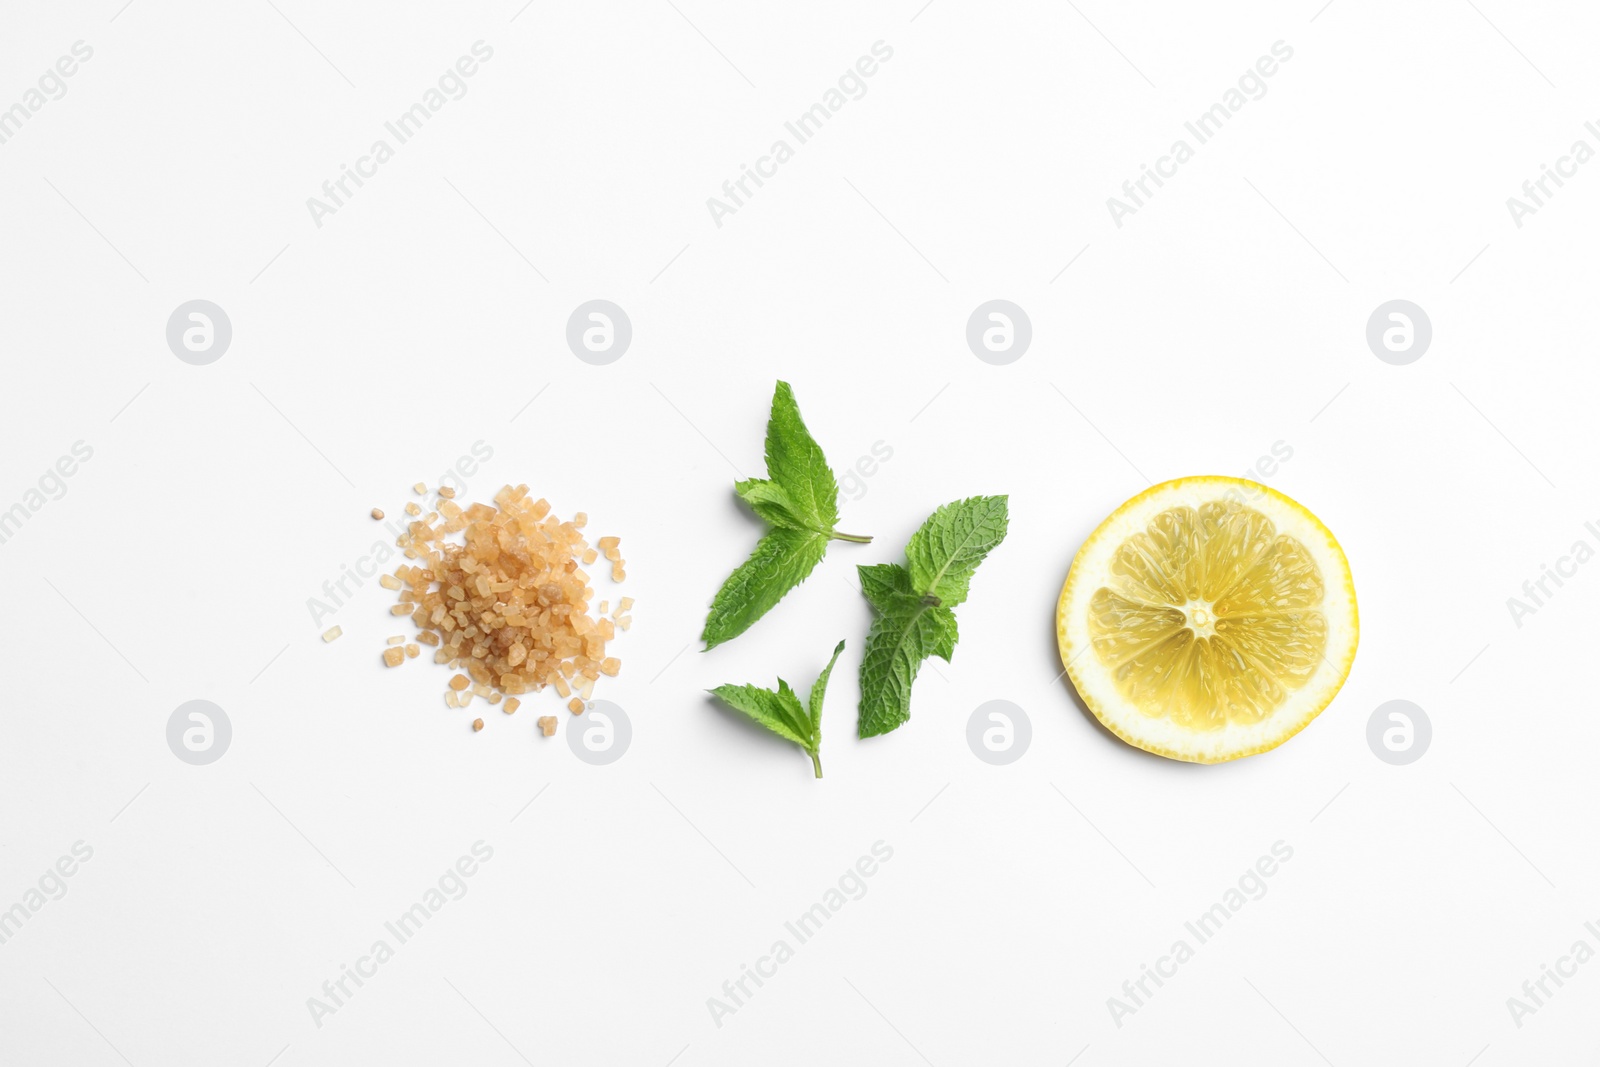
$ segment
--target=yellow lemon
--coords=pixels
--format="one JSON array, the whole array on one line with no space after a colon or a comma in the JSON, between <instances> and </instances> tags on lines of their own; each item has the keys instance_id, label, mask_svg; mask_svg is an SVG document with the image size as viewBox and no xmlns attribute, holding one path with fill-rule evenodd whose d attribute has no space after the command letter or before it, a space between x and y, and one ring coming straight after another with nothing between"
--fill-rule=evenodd
<instances>
[{"instance_id":1,"label":"yellow lemon","mask_svg":"<svg viewBox=\"0 0 1600 1067\"><path fill-rule=\"evenodd\" d=\"M1317 517L1289 497L1256 483L1229 477L1189 477L1156 485L1126 502L1101 523L1075 556L1058 603L1057 642L1067 673L1086 704L1105 726L1131 745L1172 759L1203 763L1223 762L1272 749L1300 731L1328 705L1347 678L1356 652L1359 625L1353 580L1342 548Z\"/></svg>"}]
</instances>

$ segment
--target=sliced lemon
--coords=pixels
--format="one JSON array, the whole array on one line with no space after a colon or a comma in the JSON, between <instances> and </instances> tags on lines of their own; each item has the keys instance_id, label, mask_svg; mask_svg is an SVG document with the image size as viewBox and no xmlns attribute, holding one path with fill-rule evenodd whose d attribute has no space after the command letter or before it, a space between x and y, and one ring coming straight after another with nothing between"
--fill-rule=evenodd
<instances>
[{"instance_id":1,"label":"sliced lemon","mask_svg":"<svg viewBox=\"0 0 1600 1067\"><path fill-rule=\"evenodd\" d=\"M1207 764L1271 750L1301 730L1327 706L1349 675L1358 640L1357 604L1348 562L1336 539L1312 513L1282 493L1249 481L1227 477L1192 477L1161 483L1130 499L1101 523L1074 558L1058 604L1057 635L1062 662L1084 702L1106 727L1137 748L1175 759Z\"/></svg>"}]
</instances>

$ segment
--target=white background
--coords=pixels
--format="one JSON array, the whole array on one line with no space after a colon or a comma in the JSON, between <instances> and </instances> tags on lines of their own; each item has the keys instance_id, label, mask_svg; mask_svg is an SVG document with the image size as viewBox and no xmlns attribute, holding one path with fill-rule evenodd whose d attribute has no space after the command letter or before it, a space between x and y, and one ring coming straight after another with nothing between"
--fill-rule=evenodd
<instances>
[{"instance_id":1,"label":"white background","mask_svg":"<svg viewBox=\"0 0 1600 1067\"><path fill-rule=\"evenodd\" d=\"M0 550L9 703L0 762L0 909L15 903L79 839L94 855L0 951L0 1060L83 1064L666 1063L1538 1063L1592 1062L1600 965L1589 964L1518 1028L1505 1002L1600 920L1593 801L1593 617L1600 566L1585 566L1518 628L1505 603L1581 538L1593 545L1594 245L1600 166L1589 166L1518 229L1504 202L1600 118L1591 8L1495 1L1182 4L734 3L201 3L13 3L0 14L0 108L14 103L79 39L94 56L0 151L6 418L0 421L0 509L16 503L77 440L94 455ZM1195 473L1244 474L1279 441L1294 452L1266 481L1312 508L1344 543L1356 577L1364 633L1352 676L1321 719L1277 752L1202 768L1145 756L1100 731L1059 678L1052 610L1072 554L1105 513L1152 481ZM442 701L445 667L379 664L391 599L371 581L334 616L345 637L324 646L306 601L370 549L374 504L392 512L481 440L494 450L466 497L518 481L623 540L637 624L613 646L625 667L597 692L628 710L634 742L615 765L592 768L534 730L553 693L475 734ZM856 669L869 619L852 567L891 559L935 505L975 493L1010 493L1012 533L976 575L953 664L922 672L909 723L891 736L855 741ZM878 541L835 545L811 579L743 638L704 656L694 646L709 596L760 534L729 482L759 472L766 405L780 376L840 471L881 441L893 451L840 522ZM722 682L808 683L841 637L818 783L803 755L716 708L702 690ZM866 88L720 229L704 204L880 40L895 50ZM1253 100L1121 229L1105 204L1280 39L1295 52ZM319 1028L306 1005L479 839L495 850L468 888ZM305 204L481 38L494 57L345 207L315 226ZM1106 1005L1280 839L1295 855L1214 940L1119 1028ZM716 1026L706 1005L880 839L894 858L739 1011ZM620 362L589 367L565 347L567 315L597 296L627 309L635 339ZM992 297L1027 309L1033 346L1009 367L980 363L964 343L967 316ZM1401 297L1432 317L1433 347L1409 367L1380 363L1363 338L1373 308ZM1435 741L1413 766L1383 764L1364 740L1372 709L1401 697L1427 710ZM189 767L166 747L168 715L196 697L225 708L235 736L219 763ZM221 304L235 332L223 359L190 367L166 348L167 316L195 297ZM1033 746L1010 767L981 764L964 741L968 715L990 698L1026 709Z\"/></svg>"}]
</instances>

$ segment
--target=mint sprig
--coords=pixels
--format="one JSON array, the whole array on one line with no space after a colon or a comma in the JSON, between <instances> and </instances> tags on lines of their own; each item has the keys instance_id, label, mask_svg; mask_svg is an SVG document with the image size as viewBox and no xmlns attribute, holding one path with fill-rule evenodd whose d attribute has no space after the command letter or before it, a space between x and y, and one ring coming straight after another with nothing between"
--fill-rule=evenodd
<instances>
[{"instance_id":1,"label":"mint sprig","mask_svg":"<svg viewBox=\"0 0 1600 1067\"><path fill-rule=\"evenodd\" d=\"M969 498L939 507L912 537L906 548L907 566L891 564L858 567L863 592L874 608L874 619L867 641L860 672L859 736L863 738L891 732L910 718L910 692L923 660L935 654L949 663L959 636L953 608L966 600L973 574L986 555L1004 539L1008 522L1007 496Z\"/></svg>"},{"instance_id":2,"label":"mint sprig","mask_svg":"<svg viewBox=\"0 0 1600 1067\"><path fill-rule=\"evenodd\" d=\"M838 484L819 445L806 429L789 383L778 381L773 396L765 444L768 479L746 479L735 484L736 493L770 528L747 560L728 577L712 602L702 635L706 651L741 634L775 606L787 592L803 581L823 557L830 539L867 543L872 538L836 532Z\"/></svg>"},{"instance_id":3,"label":"mint sprig","mask_svg":"<svg viewBox=\"0 0 1600 1067\"><path fill-rule=\"evenodd\" d=\"M831 659L812 685L806 705L802 706L797 695L787 682L779 678L777 691L749 685L723 685L709 691L727 704L778 735L799 745L811 758L816 779L823 778L819 753L821 741L821 720L825 694L831 672L845 645L842 639L835 648Z\"/></svg>"}]
</instances>

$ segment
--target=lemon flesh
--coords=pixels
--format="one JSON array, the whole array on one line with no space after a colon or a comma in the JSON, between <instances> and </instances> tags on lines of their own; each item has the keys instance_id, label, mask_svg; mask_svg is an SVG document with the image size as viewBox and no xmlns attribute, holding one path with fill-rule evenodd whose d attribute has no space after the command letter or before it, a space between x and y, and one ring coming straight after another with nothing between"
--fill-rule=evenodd
<instances>
[{"instance_id":1,"label":"lemon flesh","mask_svg":"<svg viewBox=\"0 0 1600 1067\"><path fill-rule=\"evenodd\" d=\"M1314 515L1285 495L1244 479L1199 476L1159 484L1131 499L1106 519L1076 554L1056 611L1058 644L1067 672L1090 710L1112 731L1134 746L1171 758L1206 763L1226 761L1274 748L1306 726L1330 702L1349 674L1359 634L1356 601L1348 563L1337 541Z\"/></svg>"}]
</instances>

